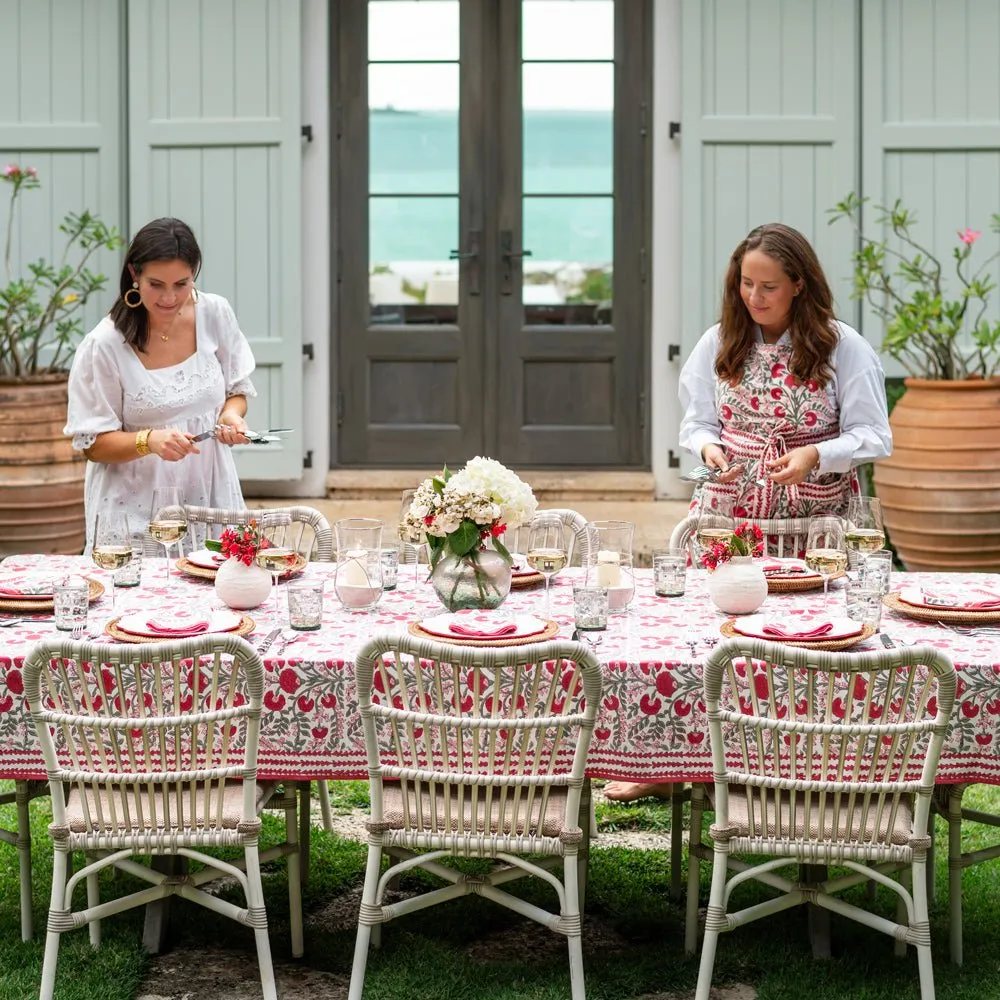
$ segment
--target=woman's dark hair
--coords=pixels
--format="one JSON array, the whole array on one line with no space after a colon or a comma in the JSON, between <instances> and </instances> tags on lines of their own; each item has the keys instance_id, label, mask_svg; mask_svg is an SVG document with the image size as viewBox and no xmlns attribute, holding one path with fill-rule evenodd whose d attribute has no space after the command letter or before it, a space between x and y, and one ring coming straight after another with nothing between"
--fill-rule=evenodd
<instances>
[{"instance_id":1,"label":"woman's dark hair","mask_svg":"<svg viewBox=\"0 0 1000 1000\"><path fill-rule=\"evenodd\" d=\"M742 262L746 252L758 250L777 261L790 280L803 283L800 292L792 300L789 325L792 352L789 371L801 381L814 380L823 387L832 376L831 358L839 337L832 305L832 294L815 252L806 238L796 230L778 222L757 227L738 245L732 255L724 283L720 324L720 345L715 366L716 375L734 385L741 380L746 362L753 349L755 337L754 323L741 296Z\"/></svg>"},{"instance_id":2,"label":"woman's dark hair","mask_svg":"<svg viewBox=\"0 0 1000 1000\"><path fill-rule=\"evenodd\" d=\"M149 262L179 260L187 264L196 279L201 267L201 251L191 228L183 221L173 218L160 218L147 223L134 236L125 256L120 279L120 292L109 313L114 325L123 335L126 342L140 351L145 351L149 334L147 310L143 307L129 308L123 297L133 286L132 268L138 276Z\"/></svg>"}]
</instances>

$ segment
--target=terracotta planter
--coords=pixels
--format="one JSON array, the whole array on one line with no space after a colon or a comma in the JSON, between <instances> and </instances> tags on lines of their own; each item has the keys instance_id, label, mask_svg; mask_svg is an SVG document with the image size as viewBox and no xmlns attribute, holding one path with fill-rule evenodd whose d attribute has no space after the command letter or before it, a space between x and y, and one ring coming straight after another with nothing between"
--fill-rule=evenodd
<instances>
[{"instance_id":1,"label":"terracotta planter","mask_svg":"<svg viewBox=\"0 0 1000 1000\"><path fill-rule=\"evenodd\" d=\"M890 415L894 439L892 456L875 465L874 481L892 542L907 570L1000 570L1000 380L939 381L909 378L905 382L907 390Z\"/></svg>"},{"instance_id":2,"label":"terracotta planter","mask_svg":"<svg viewBox=\"0 0 1000 1000\"><path fill-rule=\"evenodd\" d=\"M0 380L0 557L17 553L81 553L85 544L84 483L86 460L72 448L70 439L63 436L67 407L67 374L55 374L17 380Z\"/></svg>"}]
</instances>

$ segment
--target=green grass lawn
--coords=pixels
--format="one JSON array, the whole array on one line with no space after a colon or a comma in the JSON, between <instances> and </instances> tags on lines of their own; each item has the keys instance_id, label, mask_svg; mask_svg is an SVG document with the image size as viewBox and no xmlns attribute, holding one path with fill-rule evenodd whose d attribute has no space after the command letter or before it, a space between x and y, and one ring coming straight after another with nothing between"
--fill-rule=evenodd
<instances>
[{"instance_id":1,"label":"green grass lawn","mask_svg":"<svg viewBox=\"0 0 1000 1000\"><path fill-rule=\"evenodd\" d=\"M565 941L484 900L468 897L385 926L382 951L371 953L365 1000L464 1000L473 994L485 1000L560 1000L569 994ZM633 806L601 806L597 819L602 829L639 829L663 834L663 850L593 849L584 936L587 995L596 1000L629 1000L645 995L693 989L698 961L683 954L683 904L669 901L669 805L649 802ZM804 911L796 908L722 937L716 964L715 985L738 982L753 985L762 1000L856 998L867 1000L918 996L916 961L912 948L904 960L893 958L891 939L832 915L833 961L816 963L811 957ZM938 998L1000 998L1000 950L993 939L1000 902L1000 863L985 864L964 873L966 966L957 970L948 960L946 839L943 821L937 822L937 898L930 911ZM25 1000L38 992L51 871L48 799L32 801L36 941L20 943L16 852L0 843L0 1000ZM141 947L142 912L132 911L104 922L102 949L91 951L85 929L63 936L56 993L58 1000L134 1000L148 960ZM322 911L346 891L356 890L363 880L365 846L314 830L310 880L303 899L306 913L306 963L315 968L346 974L351 965L354 925L348 920L330 929L308 916ZM173 928L176 941L192 944L207 940L246 952L248 962L256 962L251 932L178 900ZM266 869L265 888L274 957L288 958L287 901L284 862ZM335 808L352 808L367 802L366 786L360 783L332 784ZM1000 788L980 787L966 794L967 804L1000 813ZM551 906L550 890L525 879L518 891ZM990 844L991 830L968 825L966 847ZM749 886L737 891L736 904L766 897L770 890ZM102 892L110 897L129 885L129 879L104 877ZM276 817L265 817L264 842L278 841L282 830ZM893 917L895 896L881 889L874 907ZM0 808L0 826L13 826L13 806ZM707 900L709 867L703 865L701 901ZM863 889L848 897L863 902Z\"/></svg>"}]
</instances>

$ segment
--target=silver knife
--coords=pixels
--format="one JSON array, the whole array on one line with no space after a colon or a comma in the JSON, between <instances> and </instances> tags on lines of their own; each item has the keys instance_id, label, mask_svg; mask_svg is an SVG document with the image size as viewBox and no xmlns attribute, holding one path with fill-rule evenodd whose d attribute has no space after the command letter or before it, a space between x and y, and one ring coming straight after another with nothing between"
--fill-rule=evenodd
<instances>
[{"instance_id":1,"label":"silver knife","mask_svg":"<svg viewBox=\"0 0 1000 1000\"><path fill-rule=\"evenodd\" d=\"M271 630L257 647L257 653L262 654L268 650L282 630L279 626Z\"/></svg>"},{"instance_id":2,"label":"silver knife","mask_svg":"<svg viewBox=\"0 0 1000 1000\"><path fill-rule=\"evenodd\" d=\"M890 649L895 648L895 643L889 635L885 633L880 633L880 640L885 648Z\"/></svg>"}]
</instances>

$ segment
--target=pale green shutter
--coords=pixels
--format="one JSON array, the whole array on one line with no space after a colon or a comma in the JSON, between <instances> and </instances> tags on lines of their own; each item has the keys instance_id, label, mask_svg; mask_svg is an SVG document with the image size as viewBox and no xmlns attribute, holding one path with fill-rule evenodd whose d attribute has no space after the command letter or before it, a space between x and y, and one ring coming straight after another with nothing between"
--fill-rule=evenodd
<instances>
[{"instance_id":1,"label":"pale green shutter","mask_svg":"<svg viewBox=\"0 0 1000 1000\"><path fill-rule=\"evenodd\" d=\"M682 323L682 353L685 358L703 331L718 319L723 278L733 249L752 228L766 222L782 222L801 230L816 248L836 297L839 316L852 323L857 310L849 295L851 234L846 226L828 227L826 211L858 184L857 107L858 69L856 3L842 0L683 0L682 15Z\"/></svg>"},{"instance_id":2,"label":"pale green shutter","mask_svg":"<svg viewBox=\"0 0 1000 1000\"><path fill-rule=\"evenodd\" d=\"M1000 42L1000 6L993 0L930 0L915 6L900 0L864 0L862 26L865 48L862 147L863 190L873 204L891 205L899 198L918 218L912 235L943 262L949 297L957 298L960 288L953 271L952 250L957 244L957 230L982 230L972 260L982 262L998 249L998 235L989 231L989 217L1000 209L1000 66L996 57ZM875 315L866 312L865 327L881 338L881 323ZM874 224L874 208L866 207L865 230L878 239ZM893 362L883 360L889 374L906 374ZM997 319L998 307L995 294L987 318ZM995 281L999 270L994 264L992 274Z\"/></svg>"},{"instance_id":3,"label":"pale green shutter","mask_svg":"<svg viewBox=\"0 0 1000 1000\"><path fill-rule=\"evenodd\" d=\"M236 449L241 479L299 479L302 474L303 445L302 296L300 257L301 203L300 1L290 0L128 0L130 200L130 224L133 232L150 219L170 215L185 219L197 233L205 257L200 286L229 299L255 354L257 398L250 401L249 422L252 428L292 427L298 430L279 444Z\"/></svg>"}]
</instances>

